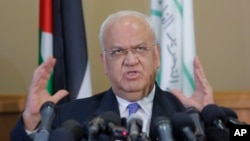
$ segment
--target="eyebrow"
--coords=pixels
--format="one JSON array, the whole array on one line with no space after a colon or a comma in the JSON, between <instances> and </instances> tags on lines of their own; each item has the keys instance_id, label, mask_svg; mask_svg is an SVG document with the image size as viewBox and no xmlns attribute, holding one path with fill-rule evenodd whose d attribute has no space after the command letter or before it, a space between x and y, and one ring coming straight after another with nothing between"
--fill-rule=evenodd
<instances>
[{"instance_id":1,"label":"eyebrow","mask_svg":"<svg viewBox=\"0 0 250 141\"><path fill-rule=\"evenodd\" d=\"M148 44L144 42L143 42L141 43L140 43L134 46L132 46L132 48L136 47L145 46ZM113 50L116 49L126 49L124 47L120 46L113 46L109 49Z\"/></svg>"}]
</instances>

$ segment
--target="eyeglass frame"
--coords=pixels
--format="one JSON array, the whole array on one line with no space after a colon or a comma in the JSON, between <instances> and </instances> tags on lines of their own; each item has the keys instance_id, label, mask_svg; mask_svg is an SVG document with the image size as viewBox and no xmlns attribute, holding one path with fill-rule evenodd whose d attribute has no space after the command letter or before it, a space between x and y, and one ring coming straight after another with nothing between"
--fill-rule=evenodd
<instances>
[{"instance_id":1,"label":"eyeglass frame","mask_svg":"<svg viewBox=\"0 0 250 141\"><path fill-rule=\"evenodd\" d=\"M147 52L156 46L156 44L153 44L148 47L142 46L141 45L125 49L121 48L116 48L112 50L105 50L102 52L107 53L108 53L112 59L119 59L126 56L130 50L134 55L142 55L142 54ZM121 52L120 54L116 54L118 56L114 57L114 56L116 51L120 51ZM139 49L144 49L140 51Z\"/></svg>"}]
</instances>

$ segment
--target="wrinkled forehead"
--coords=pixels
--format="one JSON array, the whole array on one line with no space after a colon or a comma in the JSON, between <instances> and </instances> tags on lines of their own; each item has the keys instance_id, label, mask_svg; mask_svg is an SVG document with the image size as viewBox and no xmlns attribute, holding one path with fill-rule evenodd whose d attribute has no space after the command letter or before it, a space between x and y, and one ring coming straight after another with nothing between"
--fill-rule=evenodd
<instances>
[{"instance_id":1,"label":"wrinkled forehead","mask_svg":"<svg viewBox=\"0 0 250 141\"><path fill-rule=\"evenodd\" d=\"M121 25L132 25L132 26L137 28L139 27L146 28L150 28L149 24L147 23L145 19L139 16L135 15L123 15L125 16L122 16L118 17L112 19L114 20L111 20L107 26L108 27L110 27L116 25L120 26Z\"/></svg>"},{"instance_id":2,"label":"wrinkled forehead","mask_svg":"<svg viewBox=\"0 0 250 141\"><path fill-rule=\"evenodd\" d=\"M109 39L111 35L115 35L116 36L120 34L122 34L125 36L126 33L132 34L133 33L137 36L148 36L153 38L153 33L151 29L150 30L150 25L141 17L134 15L125 15L127 16L117 17L115 18L109 22L104 31L104 35L107 40L108 37Z\"/></svg>"}]
</instances>

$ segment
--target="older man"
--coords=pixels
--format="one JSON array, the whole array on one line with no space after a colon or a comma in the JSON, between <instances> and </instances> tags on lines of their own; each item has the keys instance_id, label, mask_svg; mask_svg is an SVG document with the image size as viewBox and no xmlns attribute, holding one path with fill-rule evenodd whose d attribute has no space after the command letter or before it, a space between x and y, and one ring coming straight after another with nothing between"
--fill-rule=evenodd
<instances>
[{"instance_id":1,"label":"older man","mask_svg":"<svg viewBox=\"0 0 250 141\"><path fill-rule=\"evenodd\" d=\"M85 123L106 111L111 111L116 113L121 117L128 117L130 113L129 106L134 105L138 108L134 111L143 119L143 127L142 131L147 133L148 137L150 132L150 125L153 120L160 116L171 118L174 113L185 111L185 106L194 106L200 109L208 103L213 103L212 91L209 83L202 81L205 77L201 66L197 57L194 63L196 77L197 89L192 98L187 98L175 89L174 94L161 90L155 81L157 70L160 65L160 50L156 40L155 33L153 29L153 25L149 17L138 12L132 11L120 11L109 16L103 23L100 30L100 41L102 49L101 60L104 67L104 71L110 80L111 88L101 93L89 98L76 100L58 107L57 113L54 122L53 129L58 128L65 120L72 119L81 123ZM52 101L55 103L69 93L65 90L60 90L51 97L46 90L46 86L51 72L57 60L50 57L36 69L29 90L26 107L17 125L12 132L12 140L31 140L29 133L35 131L41 119L39 111L42 104L46 101ZM97 139L100 140L110 140L109 136L100 134ZM89 138L84 135L83 140Z\"/></svg>"}]
</instances>

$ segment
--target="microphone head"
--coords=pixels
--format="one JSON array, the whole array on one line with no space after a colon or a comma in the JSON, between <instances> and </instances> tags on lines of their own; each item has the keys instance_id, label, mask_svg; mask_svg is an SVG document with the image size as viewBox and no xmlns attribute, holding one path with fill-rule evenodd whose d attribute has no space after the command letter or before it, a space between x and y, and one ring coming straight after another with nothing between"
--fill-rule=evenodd
<instances>
[{"instance_id":1,"label":"microphone head","mask_svg":"<svg viewBox=\"0 0 250 141\"><path fill-rule=\"evenodd\" d=\"M238 119L238 117L236 113L237 112L235 112L229 108L225 107L220 106L222 107L220 107L221 109L228 118L233 118Z\"/></svg>"},{"instance_id":2,"label":"microphone head","mask_svg":"<svg viewBox=\"0 0 250 141\"><path fill-rule=\"evenodd\" d=\"M217 105L213 104L210 104L206 106L202 109L201 114L201 116L205 124L205 125L209 126L215 121L219 119L220 120L225 124L226 120L226 116L223 112Z\"/></svg>"},{"instance_id":3,"label":"microphone head","mask_svg":"<svg viewBox=\"0 0 250 141\"><path fill-rule=\"evenodd\" d=\"M114 140L123 140L127 139L128 133L126 128L122 126L122 122L124 122L125 122L123 118L123 121L122 120L118 114L114 112L108 111L103 113L99 116L104 119L105 123L105 128L103 130L104 133L113 137L111 138Z\"/></svg>"},{"instance_id":4,"label":"microphone head","mask_svg":"<svg viewBox=\"0 0 250 141\"><path fill-rule=\"evenodd\" d=\"M40 113L45 107L52 107L50 108L55 109L55 105L56 106L54 102L50 101L46 101L45 104L44 102L40 109Z\"/></svg>"},{"instance_id":5,"label":"microphone head","mask_svg":"<svg viewBox=\"0 0 250 141\"><path fill-rule=\"evenodd\" d=\"M122 125L121 124L121 120L120 116L116 113L115 112L107 111L108 112L104 112L99 116L104 119L106 123L110 123L110 122L118 126Z\"/></svg>"},{"instance_id":6,"label":"microphone head","mask_svg":"<svg viewBox=\"0 0 250 141\"><path fill-rule=\"evenodd\" d=\"M194 107L188 107L186 110L187 115L188 114L199 113L199 111Z\"/></svg>"},{"instance_id":7,"label":"microphone head","mask_svg":"<svg viewBox=\"0 0 250 141\"><path fill-rule=\"evenodd\" d=\"M157 139L160 135L159 134L159 128L162 128L160 129L167 127L167 126L171 128L171 124L170 120L166 117L162 116L158 116L160 117L155 118L153 122L152 123L150 131L150 135L152 139L156 140L156 137ZM163 125L165 127L160 127ZM166 130L165 128L164 130ZM170 134L172 134L171 132Z\"/></svg>"},{"instance_id":8,"label":"microphone head","mask_svg":"<svg viewBox=\"0 0 250 141\"><path fill-rule=\"evenodd\" d=\"M53 130L50 135L49 138L49 140L47 141L75 141L75 139L73 133L69 130L65 128L56 128L58 129Z\"/></svg>"},{"instance_id":9,"label":"microphone head","mask_svg":"<svg viewBox=\"0 0 250 141\"><path fill-rule=\"evenodd\" d=\"M132 124L130 123L136 121L136 124L142 127L143 123L142 119L141 118L138 114L134 113L130 115L127 120L128 126L131 126L128 124Z\"/></svg>"},{"instance_id":10,"label":"microphone head","mask_svg":"<svg viewBox=\"0 0 250 141\"><path fill-rule=\"evenodd\" d=\"M75 141L76 139L76 141L81 139L83 136L83 129L80 123L74 120L67 120L60 126L63 128L69 130L72 134L74 138Z\"/></svg>"},{"instance_id":11,"label":"microphone head","mask_svg":"<svg viewBox=\"0 0 250 141\"><path fill-rule=\"evenodd\" d=\"M127 127L129 134L129 140L135 141L133 140L138 140L140 133L142 132L143 122L141 118L138 114L134 113L130 115L127 120Z\"/></svg>"},{"instance_id":12,"label":"microphone head","mask_svg":"<svg viewBox=\"0 0 250 141\"><path fill-rule=\"evenodd\" d=\"M188 127L193 131L191 132L195 132L195 126L192 119L191 118L187 113L175 113L173 116L171 121L172 121L174 129L179 133L183 132L181 130L186 127Z\"/></svg>"},{"instance_id":13,"label":"microphone head","mask_svg":"<svg viewBox=\"0 0 250 141\"><path fill-rule=\"evenodd\" d=\"M170 120L166 117L162 116L160 116L156 118L153 123L153 127L155 128L160 125L163 124L170 124Z\"/></svg>"}]
</instances>

